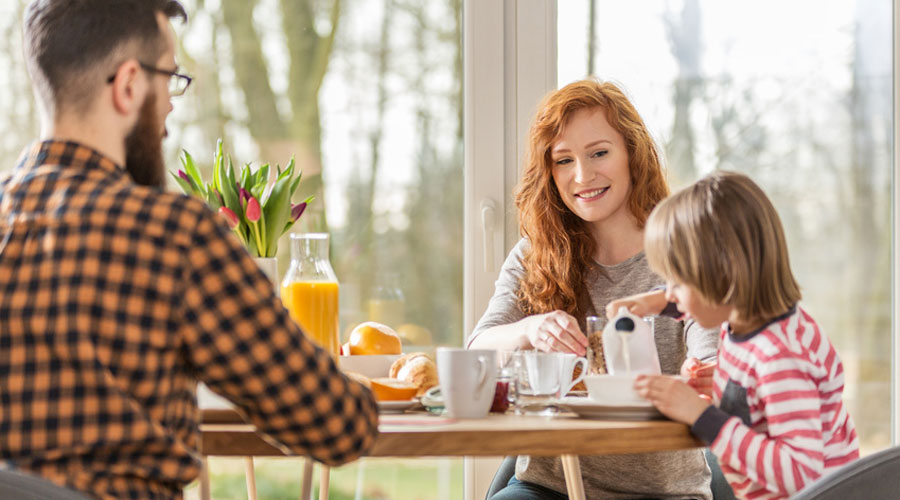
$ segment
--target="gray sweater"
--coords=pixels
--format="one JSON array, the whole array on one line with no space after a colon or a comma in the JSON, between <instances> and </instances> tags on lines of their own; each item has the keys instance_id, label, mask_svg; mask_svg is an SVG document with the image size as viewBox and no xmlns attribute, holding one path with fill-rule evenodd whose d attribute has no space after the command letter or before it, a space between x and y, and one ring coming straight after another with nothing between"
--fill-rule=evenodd
<instances>
[{"instance_id":1,"label":"gray sweater","mask_svg":"<svg viewBox=\"0 0 900 500\"><path fill-rule=\"evenodd\" d=\"M651 497L670 500L681 499L711 499L710 474L701 450L679 451L636 454L579 457L587 499L627 499ZM659 316L654 323L654 332L662 373L677 374L686 356L705 360L715 356L718 342L718 331L704 329L690 321L686 324ZM649 270L643 251L637 255L619 264L611 266L600 266L587 273L586 284L595 310L602 316L607 303L617 298L647 291L664 282ZM495 284L495 291L487 309L473 332L473 338L487 328L516 322L526 317L517 304L516 291L524 271L520 261L529 242L523 239L514 248L506 260ZM565 481L561 463L558 458L518 456L515 475L519 480L534 483L565 493Z\"/></svg>"}]
</instances>

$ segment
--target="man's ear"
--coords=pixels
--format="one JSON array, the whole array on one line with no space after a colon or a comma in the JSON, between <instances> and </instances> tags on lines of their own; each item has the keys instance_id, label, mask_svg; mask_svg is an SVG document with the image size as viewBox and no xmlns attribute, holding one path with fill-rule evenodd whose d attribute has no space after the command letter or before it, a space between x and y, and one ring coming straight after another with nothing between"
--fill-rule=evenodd
<instances>
[{"instance_id":1,"label":"man's ear","mask_svg":"<svg viewBox=\"0 0 900 500\"><path fill-rule=\"evenodd\" d=\"M148 84L139 62L135 59L129 59L118 67L111 84L114 109L119 113L125 115L136 114L142 104L146 93L148 89Z\"/></svg>"}]
</instances>

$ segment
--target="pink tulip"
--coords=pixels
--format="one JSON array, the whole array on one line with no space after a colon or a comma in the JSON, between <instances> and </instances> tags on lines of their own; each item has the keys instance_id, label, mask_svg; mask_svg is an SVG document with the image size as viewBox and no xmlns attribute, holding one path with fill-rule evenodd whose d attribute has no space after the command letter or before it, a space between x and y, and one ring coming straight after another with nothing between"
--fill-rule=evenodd
<instances>
[{"instance_id":1,"label":"pink tulip","mask_svg":"<svg viewBox=\"0 0 900 500\"><path fill-rule=\"evenodd\" d=\"M260 205L256 198L251 196L248 201L245 214L248 221L252 222L256 222L260 219L261 213Z\"/></svg>"},{"instance_id":2,"label":"pink tulip","mask_svg":"<svg viewBox=\"0 0 900 500\"><path fill-rule=\"evenodd\" d=\"M239 219L236 213L224 206L218 209L218 213L227 221L229 228L233 230L237 227L239 223Z\"/></svg>"},{"instance_id":3,"label":"pink tulip","mask_svg":"<svg viewBox=\"0 0 900 500\"><path fill-rule=\"evenodd\" d=\"M239 187L239 194L242 207L246 205L244 204L252 197L250 193L245 189L243 187Z\"/></svg>"},{"instance_id":4,"label":"pink tulip","mask_svg":"<svg viewBox=\"0 0 900 500\"><path fill-rule=\"evenodd\" d=\"M303 202L299 204L292 205L291 212L291 220L295 222L302 214L307 206L307 202Z\"/></svg>"},{"instance_id":5,"label":"pink tulip","mask_svg":"<svg viewBox=\"0 0 900 500\"><path fill-rule=\"evenodd\" d=\"M179 177L190 184L191 184L190 178L188 176L183 170L178 170L177 174L178 174Z\"/></svg>"}]
</instances>

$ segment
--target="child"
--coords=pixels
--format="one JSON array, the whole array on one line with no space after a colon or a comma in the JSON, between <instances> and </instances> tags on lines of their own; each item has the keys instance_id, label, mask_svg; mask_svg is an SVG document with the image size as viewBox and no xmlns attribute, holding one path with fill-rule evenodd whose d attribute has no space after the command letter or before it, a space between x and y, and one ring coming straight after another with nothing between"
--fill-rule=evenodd
<instances>
[{"instance_id":1,"label":"child","mask_svg":"<svg viewBox=\"0 0 900 500\"><path fill-rule=\"evenodd\" d=\"M829 473L859 457L856 429L842 401L843 368L834 348L809 314L798 304L801 294L791 271L782 227L774 207L759 187L745 175L717 171L660 203L649 217L645 231L645 250L650 268L668 281L666 291L632 298L633 311L668 301L706 328L721 326L718 365L713 375L713 406L686 384L672 377L640 376L635 388L668 417L691 425L691 431L710 446L735 494L743 498L785 499L819 477Z\"/></svg>"}]
</instances>

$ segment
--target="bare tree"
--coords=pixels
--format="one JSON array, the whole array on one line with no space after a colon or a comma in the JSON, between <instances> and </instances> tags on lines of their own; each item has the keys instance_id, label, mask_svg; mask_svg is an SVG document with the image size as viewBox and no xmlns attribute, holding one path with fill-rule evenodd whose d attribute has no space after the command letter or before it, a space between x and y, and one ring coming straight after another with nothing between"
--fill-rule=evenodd
<instances>
[{"instance_id":1,"label":"bare tree","mask_svg":"<svg viewBox=\"0 0 900 500\"><path fill-rule=\"evenodd\" d=\"M239 86L243 93L249 115L246 125L260 149L260 157L270 159L287 158L291 153L295 153L298 166L303 172L304 179L296 197L303 198L310 194L316 195L318 201L310 206L310 213L302 219L303 226L323 230L327 228L322 177L321 146L321 127L319 111L319 93L329 62L341 12L341 0L332 0L323 14L316 10L320 3L310 0L284 0L280 2L286 47L290 62L287 95L291 110L280 110L278 99L270 84L269 73L261 43L261 37L252 23L257 0L222 0L223 21L230 35L232 52L232 62ZM319 14L327 15L327 23L320 22ZM328 26L323 34L317 30L323 24Z\"/></svg>"},{"instance_id":2,"label":"bare tree","mask_svg":"<svg viewBox=\"0 0 900 500\"><path fill-rule=\"evenodd\" d=\"M587 75L594 75L595 71L596 47L597 43L596 30L596 0L589 0L588 12L587 49Z\"/></svg>"},{"instance_id":3,"label":"bare tree","mask_svg":"<svg viewBox=\"0 0 900 500\"><path fill-rule=\"evenodd\" d=\"M675 112L670 137L665 146L666 155L669 165L670 178L673 184L678 185L694 181L698 173L694 155L695 141L694 132L690 120L693 102L702 90L702 77L700 65L702 54L702 43L700 38L701 18L698 0L685 0L680 13L669 13L664 20L670 43L670 50L678 65L678 76L674 84L672 100Z\"/></svg>"}]
</instances>

